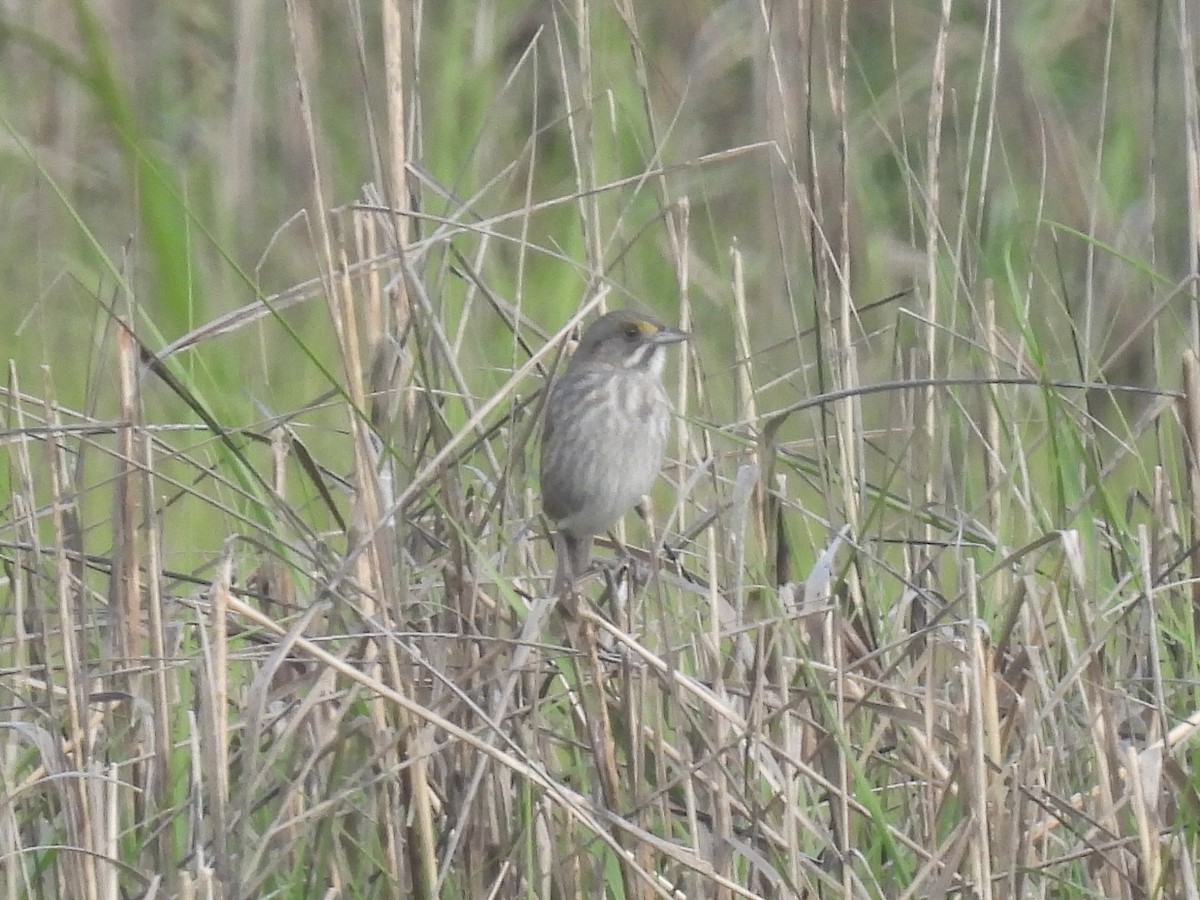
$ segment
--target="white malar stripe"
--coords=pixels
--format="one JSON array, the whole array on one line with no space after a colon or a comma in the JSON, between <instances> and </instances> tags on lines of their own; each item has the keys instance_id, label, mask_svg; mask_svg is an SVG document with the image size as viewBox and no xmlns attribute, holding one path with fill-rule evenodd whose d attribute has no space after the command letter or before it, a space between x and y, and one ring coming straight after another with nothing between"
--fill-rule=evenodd
<instances>
[{"instance_id":1,"label":"white malar stripe","mask_svg":"<svg viewBox=\"0 0 1200 900\"><path fill-rule=\"evenodd\" d=\"M665 367L666 357L662 346L654 343L648 343L635 348L634 352L628 357L624 365L625 369L644 370L656 377L660 377Z\"/></svg>"}]
</instances>

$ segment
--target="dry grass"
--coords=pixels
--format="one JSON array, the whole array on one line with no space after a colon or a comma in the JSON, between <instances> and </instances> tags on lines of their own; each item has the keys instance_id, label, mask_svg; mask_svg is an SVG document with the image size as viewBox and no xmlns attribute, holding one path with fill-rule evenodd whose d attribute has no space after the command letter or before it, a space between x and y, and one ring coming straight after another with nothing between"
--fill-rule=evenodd
<instances>
[{"instance_id":1,"label":"dry grass","mask_svg":"<svg viewBox=\"0 0 1200 900\"><path fill-rule=\"evenodd\" d=\"M115 71L141 54L103 43L121 5L78 2L67 41L139 184L134 250L119 259L66 148L24 124L39 100L4 112L8 136L75 224L102 289L33 271L45 369L12 362L0 398L8 466L0 528L0 897L1012 897L1198 898L1197 651L1200 398L1194 287L1199 134L1190 28L1093 3L1012 11L998 5L680 4L672 15L616 4L384 5L379 18L349 2L345 22L295 0L268 38L255 3L234 14L233 135L216 149L209 192L190 190L125 108ZM546 597L552 560L532 476L542 391L581 320L632 297L697 333L676 368L677 432L661 490L597 551L603 563L574 619ZM57 69L40 20L7 13L1 60ZM326 65L336 45L361 60L363 124L342 118ZM45 304L81 302L93 309L95 358L76 360ZM293 117L270 118L248 45L297 85ZM236 211L269 203L302 192L305 215L258 236ZM285 176L251 193L263 146L286 134ZM199 284L254 296L236 307L209 308ZM366 164L349 166L336 137L358 127ZM241 241L260 241L263 262L249 274ZM368 185L352 200L339 170Z\"/></svg>"}]
</instances>

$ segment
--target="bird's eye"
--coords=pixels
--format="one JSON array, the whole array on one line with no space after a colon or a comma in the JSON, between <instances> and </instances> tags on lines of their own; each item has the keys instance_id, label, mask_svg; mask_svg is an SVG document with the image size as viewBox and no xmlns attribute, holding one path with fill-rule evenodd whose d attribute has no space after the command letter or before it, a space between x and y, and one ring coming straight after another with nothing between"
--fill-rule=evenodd
<instances>
[{"instance_id":1,"label":"bird's eye","mask_svg":"<svg viewBox=\"0 0 1200 900\"><path fill-rule=\"evenodd\" d=\"M629 338L635 338L640 334L640 330L636 323L628 323L625 328L625 335Z\"/></svg>"}]
</instances>

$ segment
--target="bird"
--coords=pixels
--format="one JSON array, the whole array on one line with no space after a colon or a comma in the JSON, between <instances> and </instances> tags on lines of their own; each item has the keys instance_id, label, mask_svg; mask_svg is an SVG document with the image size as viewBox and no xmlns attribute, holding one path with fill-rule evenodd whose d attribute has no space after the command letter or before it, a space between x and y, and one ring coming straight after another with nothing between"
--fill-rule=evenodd
<instances>
[{"instance_id":1,"label":"bird","mask_svg":"<svg viewBox=\"0 0 1200 900\"><path fill-rule=\"evenodd\" d=\"M542 508L554 527L555 573L553 589L556 596L567 596L589 565L592 539L608 530L647 493L660 473L672 410L662 379L667 347L688 339L688 333L640 312L624 309L608 312L586 328L562 375L553 382L545 406L539 469Z\"/></svg>"}]
</instances>

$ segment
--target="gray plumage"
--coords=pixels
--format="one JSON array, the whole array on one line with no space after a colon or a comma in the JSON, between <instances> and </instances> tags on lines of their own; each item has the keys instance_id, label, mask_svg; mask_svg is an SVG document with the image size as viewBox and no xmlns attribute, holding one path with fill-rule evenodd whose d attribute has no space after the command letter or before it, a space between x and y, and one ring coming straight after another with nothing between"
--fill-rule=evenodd
<instances>
[{"instance_id":1,"label":"gray plumage","mask_svg":"<svg viewBox=\"0 0 1200 900\"><path fill-rule=\"evenodd\" d=\"M642 314L621 310L608 313L588 327L561 377L556 380L547 399L540 466L543 509L556 527L556 559L555 594L563 595L588 566L593 536L607 532L648 491L660 472L672 409L661 379L667 345L684 340L688 335Z\"/></svg>"}]
</instances>

